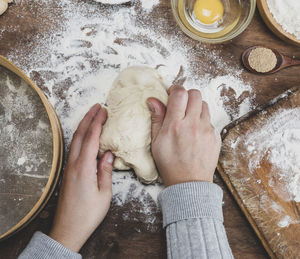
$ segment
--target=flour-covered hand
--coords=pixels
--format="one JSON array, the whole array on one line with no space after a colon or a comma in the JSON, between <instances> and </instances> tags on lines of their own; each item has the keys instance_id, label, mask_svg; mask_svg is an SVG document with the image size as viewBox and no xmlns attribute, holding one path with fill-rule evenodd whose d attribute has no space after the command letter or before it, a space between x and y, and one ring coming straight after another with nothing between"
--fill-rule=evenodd
<instances>
[{"instance_id":1,"label":"flour-covered hand","mask_svg":"<svg viewBox=\"0 0 300 259\"><path fill-rule=\"evenodd\" d=\"M80 123L73 137L68 162L65 169L62 182L57 209L52 229L49 236L66 247L77 253L92 233L103 220L109 209L112 196L112 165L114 158L111 152L107 151L102 157L97 165L97 158L99 143L99 138L101 133L102 127L106 120L107 114L106 110L100 106L100 103L93 106Z\"/></svg>"}]
</instances>

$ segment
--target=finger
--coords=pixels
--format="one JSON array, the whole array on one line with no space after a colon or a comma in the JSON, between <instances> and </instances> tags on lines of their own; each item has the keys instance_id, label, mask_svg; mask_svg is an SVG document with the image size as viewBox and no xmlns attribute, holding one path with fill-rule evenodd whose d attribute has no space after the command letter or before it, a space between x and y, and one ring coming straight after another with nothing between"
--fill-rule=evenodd
<instances>
[{"instance_id":1,"label":"finger","mask_svg":"<svg viewBox=\"0 0 300 259\"><path fill-rule=\"evenodd\" d=\"M98 112L101 108L101 104L96 104L92 106L92 107L86 114L79 124L77 129L74 134L73 137L70 149L69 158L69 162L76 160L80 153L81 148L83 140L90 125L93 119Z\"/></svg>"},{"instance_id":2,"label":"finger","mask_svg":"<svg viewBox=\"0 0 300 259\"><path fill-rule=\"evenodd\" d=\"M170 95L173 90L177 88L185 88L181 85L177 84L174 84L170 86L167 90L168 95Z\"/></svg>"},{"instance_id":3,"label":"finger","mask_svg":"<svg viewBox=\"0 0 300 259\"><path fill-rule=\"evenodd\" d=\"M186 90L181 86L172 86L169 90L169 95L166 114L165 117L166 124L167 123L174 120L182 119L185 117L186 109L188 98L188 94Z\"/></svg>"},{"instance_id":4,"label":"finger","mask_svg":"<svg viewBox=\"0 0 300 259\"><path fill-rule=\"evenodd\" d=\"M101 108L98 112L96 116L94 118L88 129L81 148L80 156L82 156L83 161L86 162L92 161L96 160L98 153L99 147L100 135L102 130L102 126L105 122L107 117L107 112L105 108Z\"/></svg>"},{"instance_id":5,"label":"finger","mask_svg":"<svg viewBox=\"0 0 300 259\"><path fill-rule=\"evenodd\" d=\"M197 118L199 119L202 111L202 96L200 91L195 89L192 89L188 91L188 102L186 112L186 116L192 118L192 119Z\"/></svg>"},{"instance_id":6,"label":"finger","mask_svg":"<svg viewBox=\"0 0 300 259\"><path fill-rule=\"evenodd\" d=\"M209 121L211 120L209 108L208 104L204 101L202 103L202 108L201 117L200 115L201 119Z\"/></svg>"},{"instance_id":7,"label":"finger","mask_svg":"<svg viewBox=\"0 0 300 259\"><path fill-rule=\"evenodd\" d=\"M170 95L171 91L175 89L174 88L179 86L180 85L172 84L174 85L170 85L172 86L168 88L167 91L168 95Z\"/></svg>"},{"instance_id":8,"label":"finger","mask_svg":"<svg viewBox=\"0 0 300 259\"><path fill-rule=\"evenodd\" d=\"M109 151L107 151L101 158L97 168L98 182L98 187L100 191L104 191L104 192L113 190L112 189L112 173L114 157L112 153Z\"/></svg>"},{"instance_id":9,"label":"finger","mask_svg":"<svg viewBox=\"0 0 300 259\"><path fill-rule=\"evenodd\" d=\"M160 129L161 129L164 119L165 115L165 106L162 102L155 98L148 98L147 103L149 108L151 112L151 131L152 141L155 139L158 134Z\"/></svg>"}]
</instances>

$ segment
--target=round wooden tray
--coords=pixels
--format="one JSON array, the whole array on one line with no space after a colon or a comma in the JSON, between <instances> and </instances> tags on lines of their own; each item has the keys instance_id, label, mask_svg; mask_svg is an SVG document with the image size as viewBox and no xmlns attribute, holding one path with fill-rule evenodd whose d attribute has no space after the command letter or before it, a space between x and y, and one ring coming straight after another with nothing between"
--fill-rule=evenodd
<instances>
[{"instance_id":1,"label":"round wooden tray","mask_svg":"<svg viewBox=\"0 0 300 259\"><path fill-rule=\"evenodd\" d=\"M265 23L273 33L283 40L289 43L293 44L297 46L300 46L300 40L296 38L297 37L287 32L282 28L280 24L277 23L269 9L268 5L266 0L257 0L257 3L258 9Z\"/></svg>"},{"instance_id":2,"label":"round wooden tray","mask_svg":"<svg viewBox=\"0 0 300 259\"><path fill-rule=\"evenodd\" d=\"M36 92L40 99L44 108L45 108L50 124L52 136L52 153L51 169L43 191L37 202L33 204L31 209L28 213L24 214L23 218L19 221L12 227L4 233L0 233L0 241L10 236L18 231L24 227L37 216L38 213L43 209L50 197L54 190L59 178L62 166L63 156L63 135L60 123L58 118L52 106L43 93L22 71L11 62L2 56L0 56L0 66L4 67L15 74Z\"/></svg>"},{"instance_id":3,"label":"round wooden tray","mask_svg":"<svg viewBox=\"0 0 300 259\"><path fill-rule=\"evenodd\" d=\"M16 227L9 233L4 237L0 238L0 242L3 240L8 238L16 233L25 227L38 216L38 215L43 209L44 208L51 197L56 187L60 177L61 167L62 169L63 155L63 150L64 146L62 141L61 143L60 148L59 158L60 156L61 158L57 167L58 169L53 180L52 184L49 189L47 195L40 206L37 209L28 219L26 214L26 222L18 227L19 228ZM59 132L58 133L61 137L63 141L63 136L61 126L59 120L57 120L59 128ZM50 108L53 109L52 107Z\"/></svg>"}]
</instances>

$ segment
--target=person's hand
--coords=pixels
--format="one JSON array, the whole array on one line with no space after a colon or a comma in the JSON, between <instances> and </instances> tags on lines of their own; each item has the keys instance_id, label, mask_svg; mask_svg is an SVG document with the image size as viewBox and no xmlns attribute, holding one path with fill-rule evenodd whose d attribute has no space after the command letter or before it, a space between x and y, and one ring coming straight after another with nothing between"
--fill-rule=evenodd
<instances>
[{"instance_id":1,"label":"person's hand","mask_svg":"<svg viewBox=\"0 0 300 259\"><path fill-rule=\"evenodd\" d=\"M191 90L187 91L182 87L173 85L168 91L169 95L167 108L158 100L154 98L149 98L147 102L152 114L152 153L157 167L166 186L172 185L185 182L198 181L205 181L212 182L219 155L221 143L221 139L219 134L210 123L210 115L207 103L203 101L200 91L196 90Z\"/></svg>"},{"instance_id":2,"label":"person's hand","mask_svg":"<svg viewBox=\"0 0 300 259\"><path fill-rule=\"evenodd\" d=\"M73 137L68 160L64 173L59 198L56 214L50 236L52 238L71 250L78 252L83 245L92 233L103 220L109 209L112 196L112 165L114 158L111 152L105 152L97 166L97 157L99 145L99 139L103 125L108 115L104 107L103 109L99 103L93 106L80 123Z\"/></svg>"}]
</instances>

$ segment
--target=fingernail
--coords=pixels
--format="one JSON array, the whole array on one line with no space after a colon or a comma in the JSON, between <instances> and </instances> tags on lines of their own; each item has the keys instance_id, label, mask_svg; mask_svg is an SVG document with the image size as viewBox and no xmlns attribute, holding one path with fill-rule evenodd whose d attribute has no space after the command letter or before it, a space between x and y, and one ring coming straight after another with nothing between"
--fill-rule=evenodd
<instances>
[{"instance_id":1,"label":"fingernail","mask_svg":"<svg viewBox=\"0 0 300 259\"><path fill-rule=\"evenodd\" d=\"M154 105L149 101L147 101L147 104L151 112L154 113L156 112Z\"/></svg>"},{"instance_id":2,"label":"fingernail","mask_svg":"<svg viewBox=\"0 0 300 259\"><path fill-rule=\"evenodd\" d=\"M184 86L182 85L176 84L171 85L167 90L167 92L170 96L171 91L173 91L173 89L178 88L184 88Z\"/></svg>"},{"instance_id":3,"label":"fingernail","mask_svg":"<svg viewBox=\"0 0 300 259\"><path fill-rule=\"evenodd\" d=\"M114 156L111 152L107 152L105 155L105 159L107 163L112 164L114 160Z\"/></svg>"},{"instance_id":4,"label":"fingernail","mask_svg":"<svg viewBox=\"0 0 300 259\"><path fill-rule=\"evenodd\" d=\"M167 93L170 94L171 88L172 90L173 85L172 85L167 89Z\"/></svg>"},{"instance_id":5,"label":"fingernail","mask_svg":"<svg viewBox=\"0 0 300 259\"><path fill-rule=\"evenodd\" d=\"M98 103L94 104L90 109L91 110L96 107L98 106L98 109L102 108L100 107L102 106Z\"/></svg>"}]
</instances>

